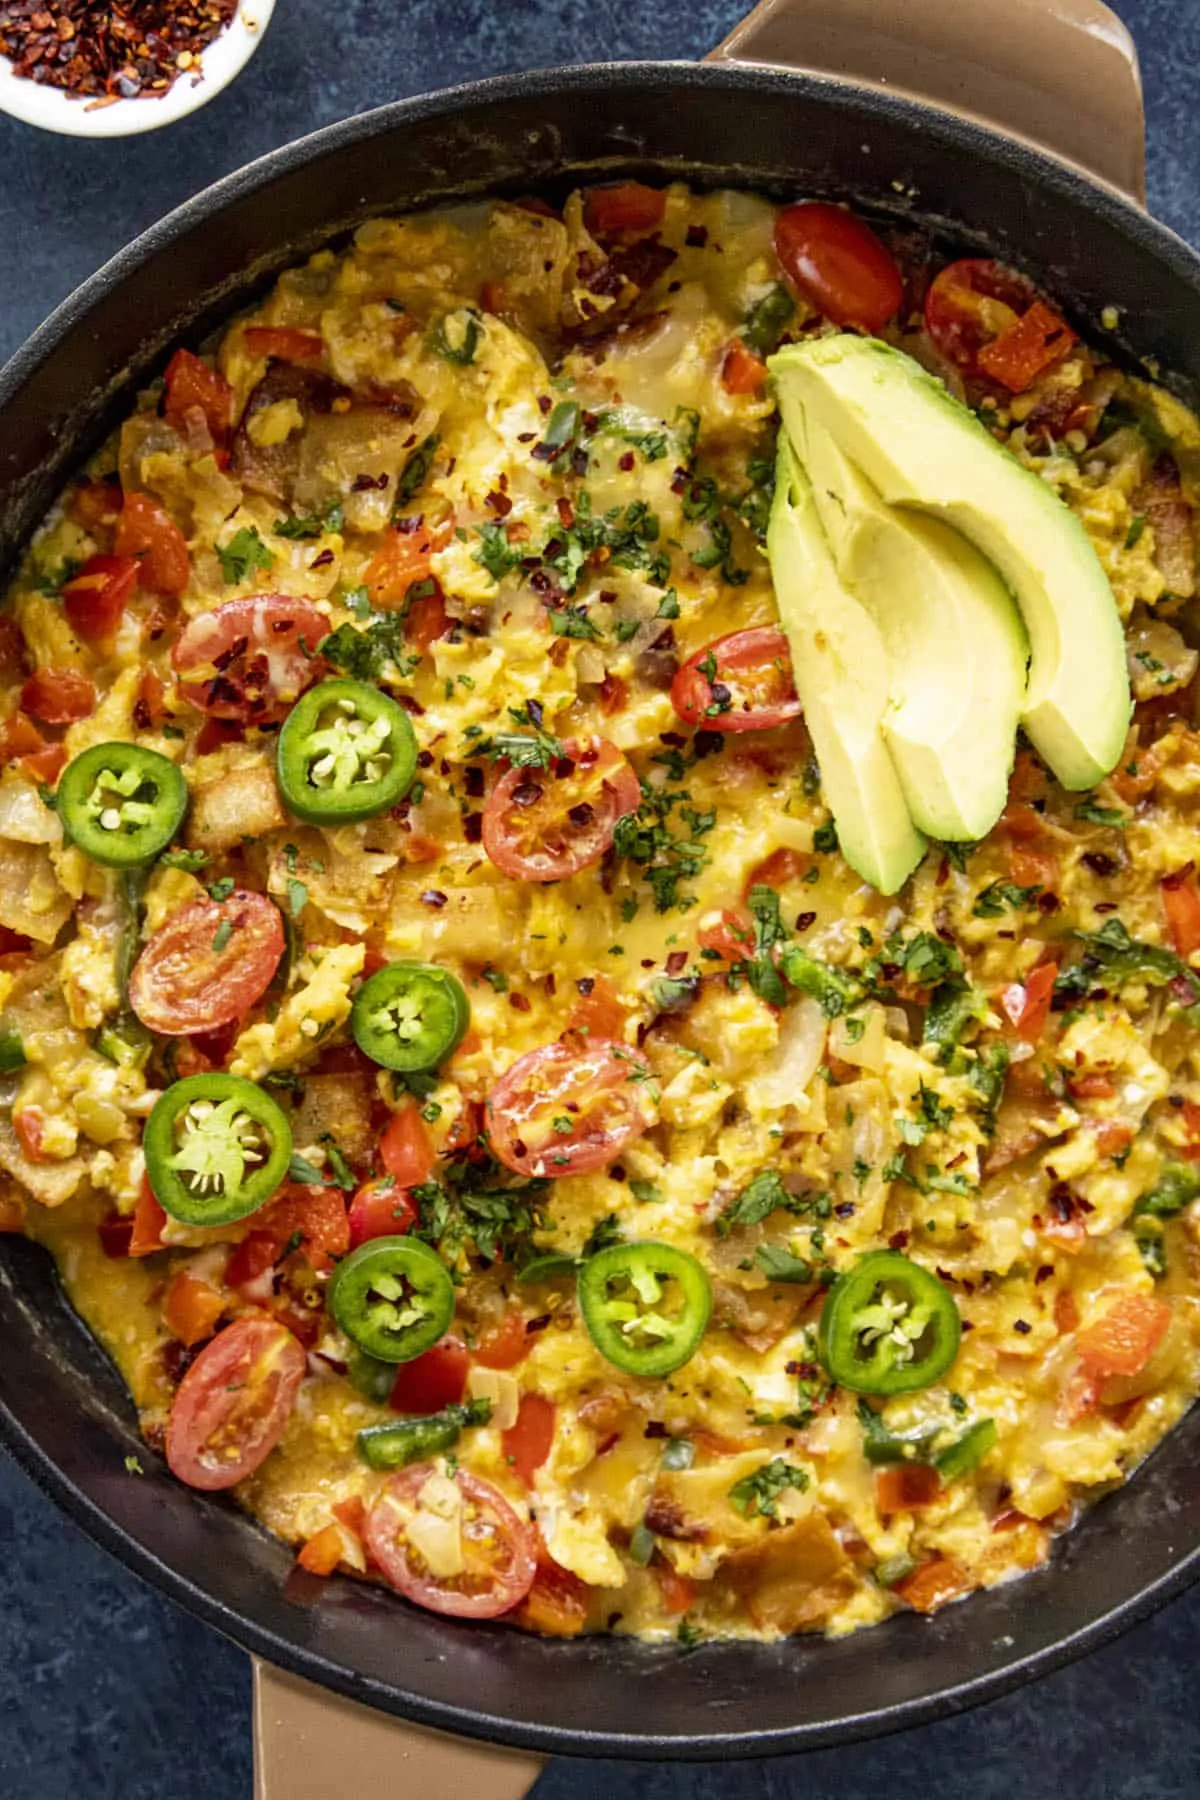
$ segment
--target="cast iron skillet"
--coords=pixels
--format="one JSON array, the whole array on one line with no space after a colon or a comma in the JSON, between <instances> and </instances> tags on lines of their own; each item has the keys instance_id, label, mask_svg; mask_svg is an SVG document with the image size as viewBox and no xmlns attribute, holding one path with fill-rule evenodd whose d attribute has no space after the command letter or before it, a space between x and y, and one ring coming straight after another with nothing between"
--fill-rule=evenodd
<instances>
[{"instance_id":1,"label":"cast iron skillet","mask_svg":"<svg viewBox=\"0 0 1200 1800\"><path fill-rule=\"evenodd\" d=\"M1185 396L1200 393L1200 260L1135 206L1055 160L907 100L770 70L650 64L593 67L502 79L387 108L333 127L264 159L194 199L121 254L63 306L0 377L0 563L10 560L61 484L173 343L197 339L283 266L361 219L454 196L565 187L600 170L752 186L778 196L829 195L920 222L1031 269L1067 310L1095 333L1103 306L1119 308L1128 358L1157 357ZM1094 1509L1042 1572L924 1620L910 1614L845 1640L658 1650L610 1638L555 1643L492 1626L461 1626L349 1581L297 1585L290 1554L225 1502L183 1489L138 1441L133 1413L113 1369L70 1312L46 1257L23 1240L0 1245L0 1437L38 1483L93 1537L135 1571L245 1646L295 1673L418 1722L549 1752L678 1758L768 1754L865 1736L961 1710L1105 1642L1200 1573L1200 1409L1183 1422L1134 1481ZM131 1479L123 1459L136 1451L147 1473Z\"/></svg>"}]
</instances>

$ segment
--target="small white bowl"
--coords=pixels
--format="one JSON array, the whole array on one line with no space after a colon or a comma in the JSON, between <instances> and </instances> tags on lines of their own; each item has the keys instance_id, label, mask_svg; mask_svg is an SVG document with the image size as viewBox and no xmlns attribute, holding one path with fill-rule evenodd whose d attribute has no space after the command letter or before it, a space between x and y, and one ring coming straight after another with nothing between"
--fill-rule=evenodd
<instances>
[{"instance_id":1,"label":"small white bowl","mask_svg":"<svg viewBox=\"0 0 1200 1800\"><path fill-rule=\"evenodd\" d=\"M10 61L0 56L0 111L41 129L78 137L115 138L157 130L203 107L236 77L257 49L270 20L276 0L242 0L230 25L201 52L192 68L180 74L163 98L115 99L99 106L94 100L69 97L63 90L14 75Z\"/></svg>"}]
</instances>

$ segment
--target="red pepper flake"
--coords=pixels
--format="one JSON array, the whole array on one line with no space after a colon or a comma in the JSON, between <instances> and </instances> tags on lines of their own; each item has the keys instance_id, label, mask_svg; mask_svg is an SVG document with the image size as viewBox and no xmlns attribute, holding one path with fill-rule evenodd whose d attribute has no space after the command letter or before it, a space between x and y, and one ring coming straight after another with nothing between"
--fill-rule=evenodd
<instances>
[{"instance_id":1,"label":"red pepper flake","mask_svg":"<svg viewBox=\"0 0 1200 1800\"><path fill-rule=\"evenodd\" d=\"M238 0L127 0L108 6L85 0L0 0L0 54L9 59L16 75L102 105L118 99L162 98L180 75L195 69L202 51L233 21Z\"/></svg>"}]
</instances>

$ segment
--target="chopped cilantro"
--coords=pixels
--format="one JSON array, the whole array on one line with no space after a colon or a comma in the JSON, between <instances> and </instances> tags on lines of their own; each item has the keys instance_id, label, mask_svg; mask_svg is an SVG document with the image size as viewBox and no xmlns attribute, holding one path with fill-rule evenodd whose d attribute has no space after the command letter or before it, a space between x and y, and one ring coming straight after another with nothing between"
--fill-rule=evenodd
<instances>
[{"instance_id":1,"label":"chopped cilantro","mask_svg":"<svg viewBox=\"0 0 1200 1800\"><path fill-rule=\"evenodd\" d=\"M803 1492L809 1487L809 1477L806 1471L777 1457L753 1473L741 1479L729 1491L729 1499L740 1513L752 1515L756 1513L764 1517L775 1517L778 1499L785 1490L794 1489Z\"/></svg>"},{"instance_id":2,"label":"chopped cilantro","mask_svg":"<svg viewBox=\"0 0 1200 1800\"><path fill-rule=\"evenodd\" d=\"M261 571L270 571L274 562L274 556L262 539L255 526L240 528L226 544L215 546L225 584L236 584Z\"/></svg>"}]
</instances>

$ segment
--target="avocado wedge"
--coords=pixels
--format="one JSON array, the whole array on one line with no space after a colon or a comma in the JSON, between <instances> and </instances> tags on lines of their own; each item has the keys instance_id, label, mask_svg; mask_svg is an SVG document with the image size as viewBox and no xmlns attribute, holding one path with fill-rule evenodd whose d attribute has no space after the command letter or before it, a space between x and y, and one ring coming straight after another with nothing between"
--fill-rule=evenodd
<instances>
[{"instance_id":1,"label":"avocado wedge","mask_svg":"<svg viewBox=\"0 0 1200 1800\"><path fill-rule=\"evenodd\" d=\"M809 431L806 410L786 372L776 381L784 427L810 479L816 507L841 581L864 605L879 630L889 663L889 701L881 724L914 824L939 841L977 841L993 827L1005 805L1019 717L1024 703L1028 644L1020 615L996 571L963 536L941 522L886 504L822 428Z\"/></svg>"},{"instance_id":2,"label":"avocado wedge","mask_svg":"<svg viewBox=\"0 0 1200 1800\"><path fill-rule=\"evenodd\" d=\"M896 770L883 737L881 723L888 701L888 661L880 635L865 607L843 587L822 529L809 480L782 430L777 455L777 485L768 532L768 551L782 623L789 637L796 686L821 769L823 791L835 818L842 856L867 881L885 895L897 891L920 861L926 847L910 816Z\"/></svg>"},{"instance_id":3,"label":"avocado wedge","mask_svg":"<svg viewBox=\"0 0 1200 1800\"><path fill-rule=\"evenodd\" d=\"M1018 603L1028 633L1032 658L1021 724L1062 785L1074 791L1092 787L1111 771L1121 755L1131 709L1122 630L1111 589L1083 527L1049 487L992 439L980 422L911 358L875 340L839 334L786 348L769 361L773 378L802 404L811 430L821 426L886 503L932 516L957 529L994 564Z\"/></svg>"}]
</instances>

